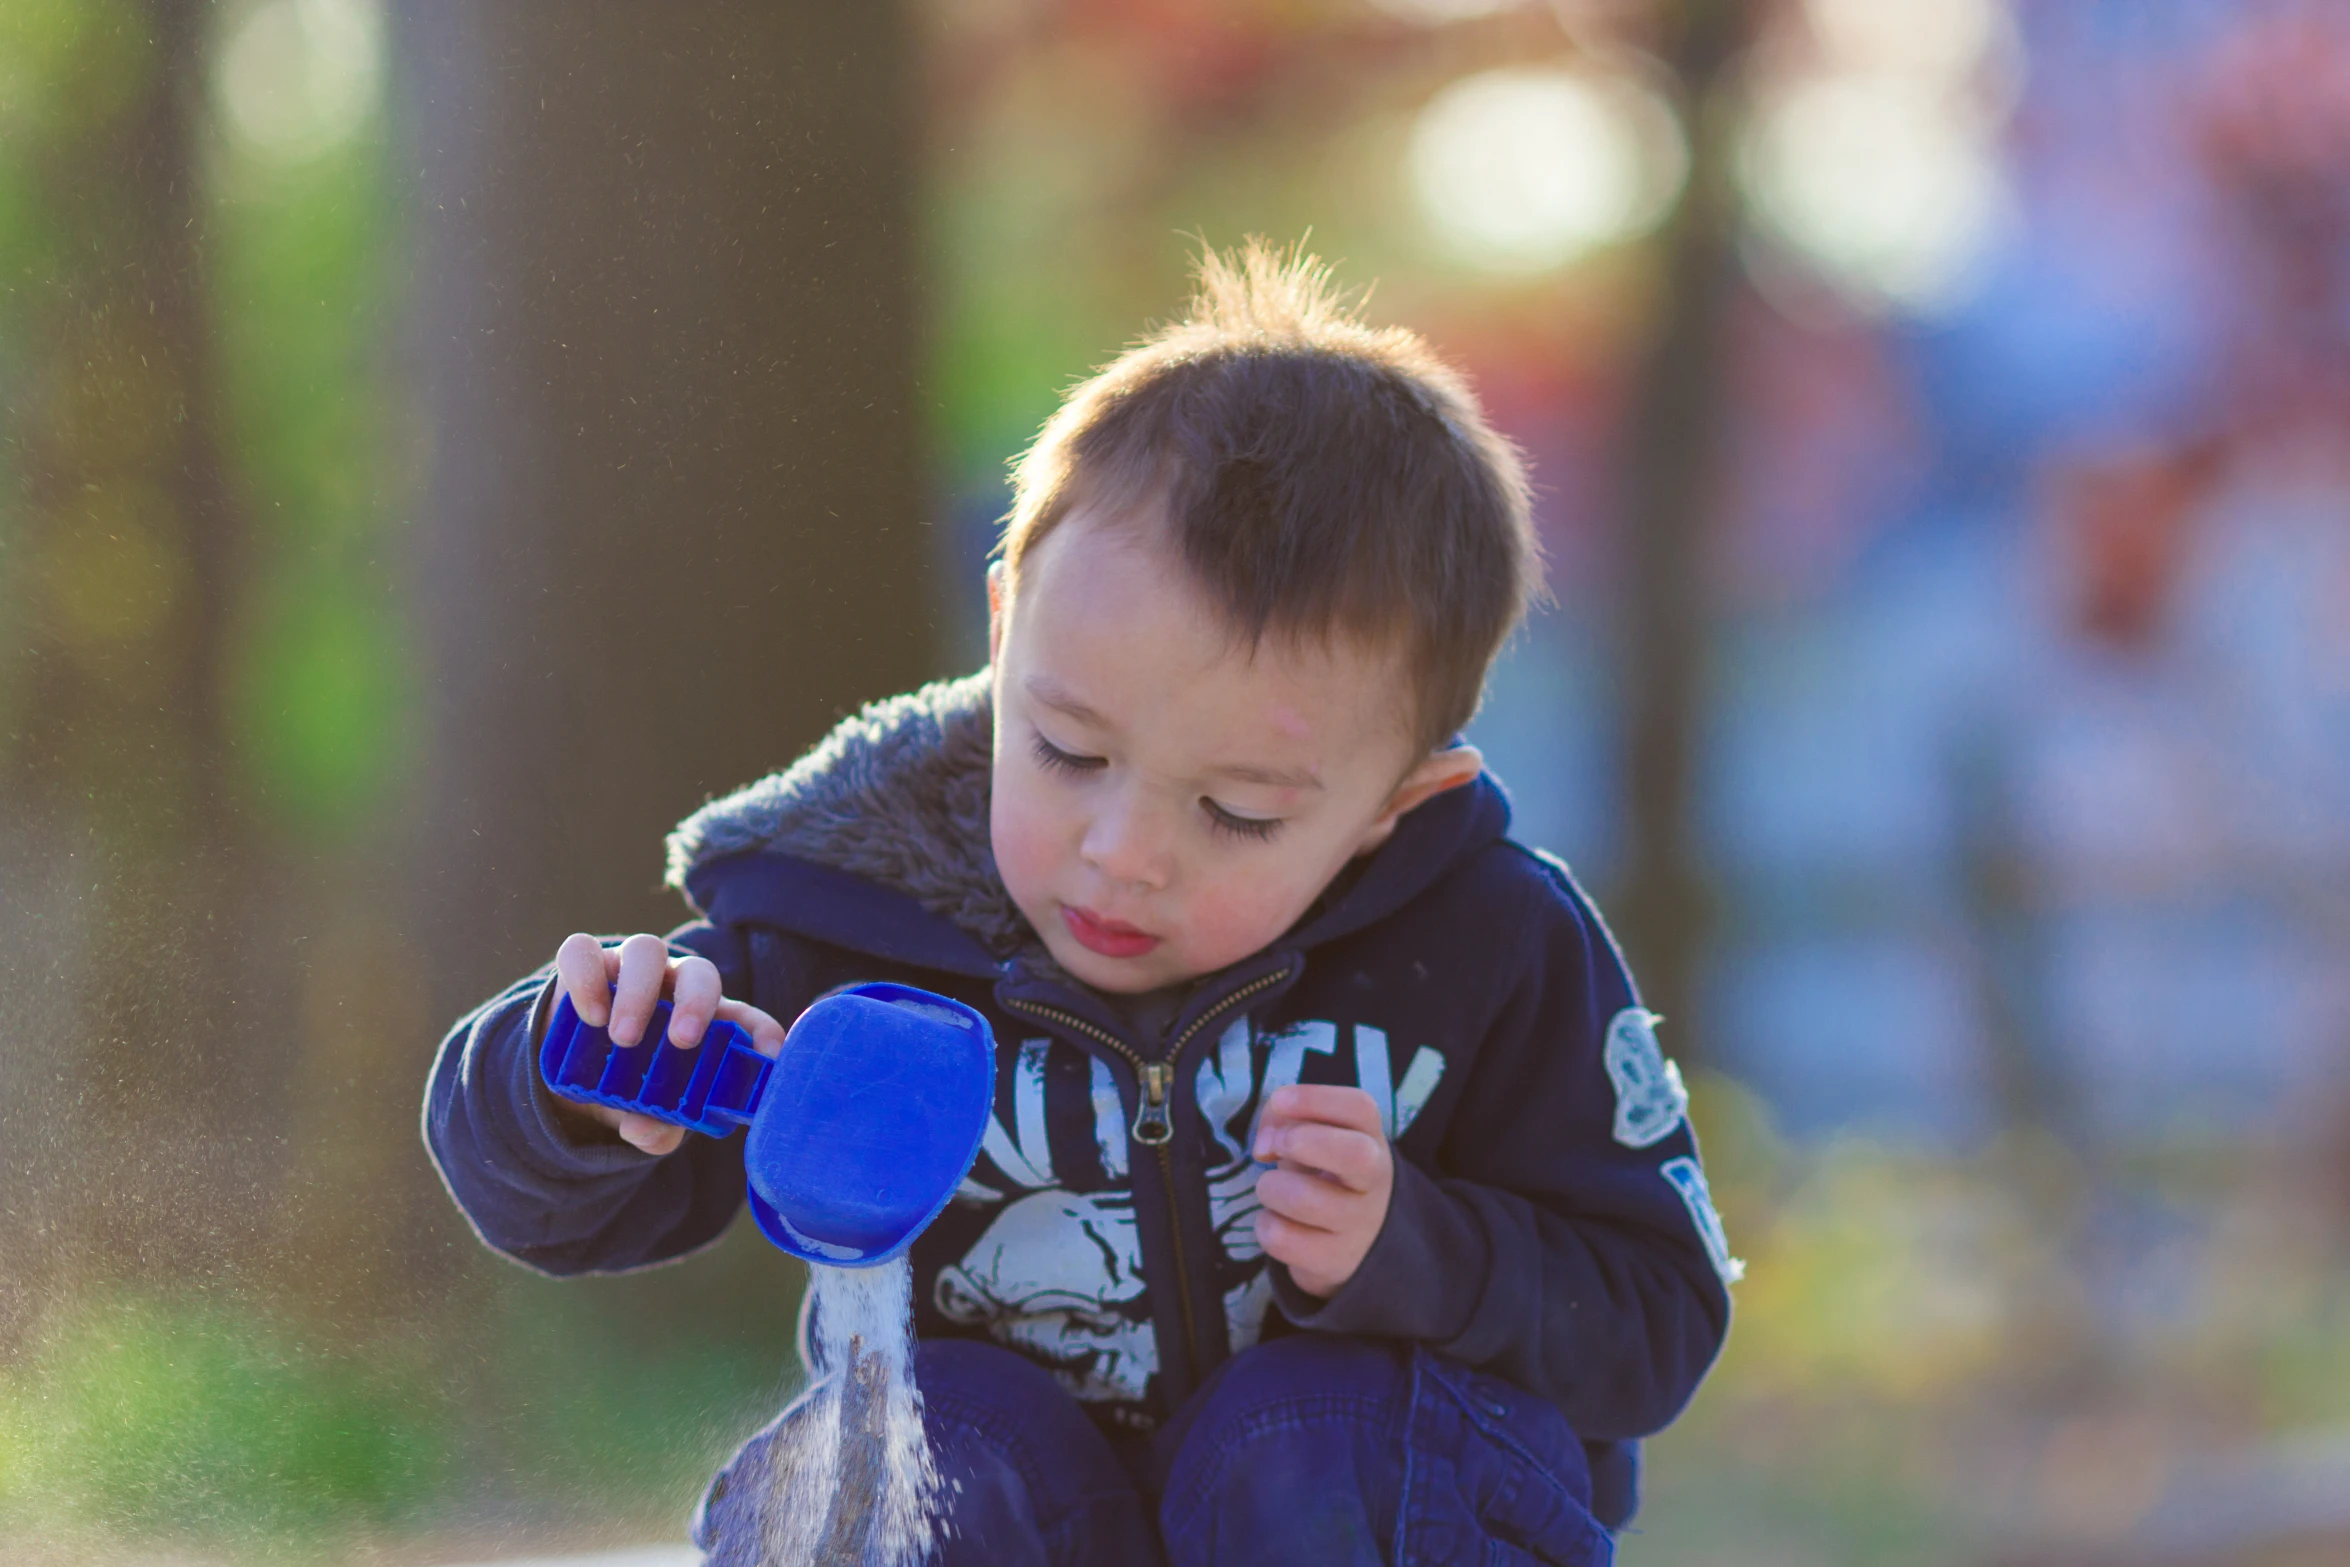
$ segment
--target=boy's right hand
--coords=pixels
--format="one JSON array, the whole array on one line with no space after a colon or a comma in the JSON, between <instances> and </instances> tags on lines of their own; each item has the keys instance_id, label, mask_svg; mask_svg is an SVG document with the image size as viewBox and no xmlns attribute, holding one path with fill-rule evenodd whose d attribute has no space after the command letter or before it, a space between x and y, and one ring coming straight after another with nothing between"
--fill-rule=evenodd
<instances>
[{"instance_id":1,"label":"boy's right hand","mask_svg":"<svg viewBox=\"0 0 2350 1567\"><path fill-rule=\"evenodd\" d=\"M617 947L607 948L594 936L580 932L567 938L558 950L555 967L561 993L569 996L579 1017L590 1026L604 1028L617 1046L638 1047L658 1001L666 997L674 1004L667 1037L674 1048L695 1048L714 1017L743 1027L760 1053L772 1057L780 1053L786 1030L769 1014L742 1002L725 999L717 967L700 956L672 957L664 940L649 934L632 935ZM686 1136L683 1128L640 1114L566 1101L563 1110L615 1130L623 1140L650 1155L673 1152Z\"/></svg>"}]
</instances>

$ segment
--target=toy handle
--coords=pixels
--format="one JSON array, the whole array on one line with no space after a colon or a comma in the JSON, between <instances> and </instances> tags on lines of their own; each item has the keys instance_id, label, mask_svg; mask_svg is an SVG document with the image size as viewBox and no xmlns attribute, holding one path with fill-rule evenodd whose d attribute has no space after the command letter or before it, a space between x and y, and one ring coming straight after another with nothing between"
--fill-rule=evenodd
<instances>
[{"instance_id":1,"label":"toy handle","mask_svg":"<svg viewBox=\"0 0 2350 1567\"><path fill-rule=\"evenodd\" d=\"M683 1050L668 1043L672 1002L658 1001L643 1040L635 1047L617 1047L605 1029L586 1026L566 993L559 1002L539 1051L540 1072L551 1091L566 1099L642 1115L720 1138L752 1119L766 1087L774 1061L756 1050L747 1031L730 1022L712 1019L699 1045Z\"/></svg>"}]
</instances>

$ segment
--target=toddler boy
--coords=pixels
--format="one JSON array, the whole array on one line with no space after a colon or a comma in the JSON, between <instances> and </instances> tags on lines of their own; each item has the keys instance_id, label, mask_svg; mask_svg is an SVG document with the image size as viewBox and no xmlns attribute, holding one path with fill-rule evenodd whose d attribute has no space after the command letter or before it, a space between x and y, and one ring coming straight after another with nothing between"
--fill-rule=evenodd
<instances>
[{"instance_id":1,"label":"toddler boy","mask_svg":"<svg viewBox=\"0 0 2350 1567\"><path fill-rule=\"evenodd\" d=\"M1000 1040L996 1111L970 1178L912 1250L920 1386L943 1480L942 1562L1605 1562L1634 1505L1635 1443L1681 1410L1722 1343L1734 1274L1685 1119L1685 1097L1603 926L1559 862L1510 841L1506 797L1459 735L1539 576L1523 469L1458 378L1409 333L1365 328L1334 300L1319 266L1262 249L1205 258L1193 310L1073 391L1022 462L1001 561L989 574L989 669L868 707L789 769L695 812L670 839L670 877L703 917L666 939L570 937L553 963L462 1020L444 1043L428 1090L426 1137L449 1188L489 1245L547 1273L620 1270L683 1255L718 1236L745 1199L740 1145L553 1099L535 1075L533 1044L558 990L629 1045L667 994L679 1045L728 1017L772 1053L786 1019L839 984L886 979L935 989L986 1011ZM770 1426L714 1482L695 1527L714 1563L754 1563Z\"/></svg>"}]
</instances>

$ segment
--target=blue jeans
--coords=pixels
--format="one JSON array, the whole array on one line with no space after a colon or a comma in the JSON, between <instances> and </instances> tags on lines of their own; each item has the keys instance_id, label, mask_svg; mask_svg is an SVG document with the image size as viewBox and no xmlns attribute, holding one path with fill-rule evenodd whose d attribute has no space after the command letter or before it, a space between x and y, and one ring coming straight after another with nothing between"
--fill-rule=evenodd
<instances>
[{"instance_id":1,"label":"blue jeans","mask_svg":"<svg viewBox=\"0 0 2350 1567\"><path fill-rule=\"evenodd\" d=\"M939 1567L984 1563L1023 1567L1238 1567L1252 1563L1491 1567L1507 1564L1607 1567L1614 1540L1592 1517L1587 1456L1562 1414L1531 1394L1418 1348L1324 1335L1296 1335L1254 1347L1226 1362L1142 1453L1122 1456L1051 1376L1011 1351L969 1341L929 1341L917 1347L916 1373L939 1474L943 1533L931 1559ZM748 1441L713 1482L693 1525L710 1567L759 1567L751 1500L761 1493L769 1447L798 1405Z\"/></svg>"}]
</instances>

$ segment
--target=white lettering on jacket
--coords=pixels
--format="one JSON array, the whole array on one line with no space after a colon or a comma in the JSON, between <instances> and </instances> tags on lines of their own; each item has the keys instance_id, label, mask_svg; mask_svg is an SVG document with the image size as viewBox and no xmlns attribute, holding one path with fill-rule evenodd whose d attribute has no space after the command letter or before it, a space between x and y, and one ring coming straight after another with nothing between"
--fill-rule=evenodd
<instances>
[{"instance_id":1,"label":"white lettering on jacket","mask_svg":"<svg viewBox=\"0 0 2350 1567\"><path fill-rule=\"evenodd\" d=\"M1110 1189L1087 1193L1057 1185L1044 1114L1045 1063L1050 1051L1075 1048L1042 1039L1023 1040L1013 1068L1013 1130L991 1116L981 1156L1001 1182L1026 1193L1010 1197L980 1179L966 1179L958 1200L1004 1204L975 1244L937 1277L932 1302L947 1319L975 1326L1044 1362L1078 1398L1138 1401L1156 1367L1156 1353L1128 1175L1130 1113L1107 1062L1088 1057L1093 1134ZM1207 1172L1210 1215L1222 1255L1213 1262L1235 1351L1255 1343L1272 1297L1255 1231L1257 1164L1248 1156L1264 1101L1275 1089L1298 1082L1308 1055L1337 1055L1341 1026L1316 1019L1262 1034L1245 1018L1232 1023L1196 1069L1195 1100L1223 1158ZM1399 1081L1392 1076L1388 1037L1378 1029L1354 1024L1349 1042L1357 1082L1375 1101L1391 1138L1402 1136L1429 1102L1446 1069L1442 1052L1420 1046Z\"/></svg>"}]
</instances>

